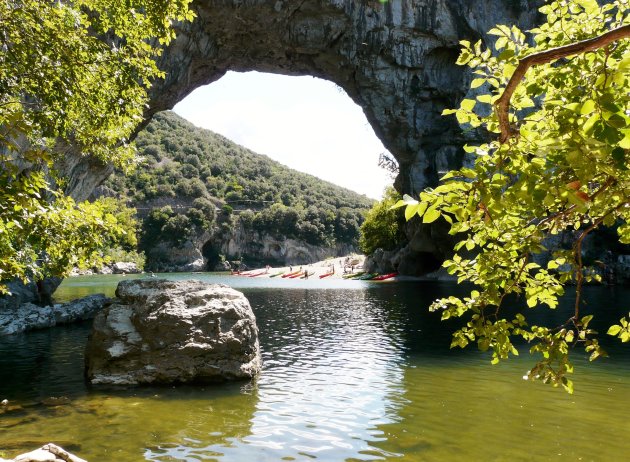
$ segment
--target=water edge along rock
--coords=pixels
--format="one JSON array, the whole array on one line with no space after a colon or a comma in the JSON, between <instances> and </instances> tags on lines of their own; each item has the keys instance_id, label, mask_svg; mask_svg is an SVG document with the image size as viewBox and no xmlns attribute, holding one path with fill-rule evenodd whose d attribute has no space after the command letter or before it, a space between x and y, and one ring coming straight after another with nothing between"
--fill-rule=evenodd
<instances>
[{"instance_id":1,"label":"water edge along rock","mask_svg":"<svg viewBox=\"0 0 630 462\"><path fill-rule=\"evenodd\" d=\"M42 306L29 302L14 306L10 306L0 309L0 336L15 334L30 330L46 328L93 318L109 299L104 294L95 294L66 303Z\"/></svg>"}]
</instances>

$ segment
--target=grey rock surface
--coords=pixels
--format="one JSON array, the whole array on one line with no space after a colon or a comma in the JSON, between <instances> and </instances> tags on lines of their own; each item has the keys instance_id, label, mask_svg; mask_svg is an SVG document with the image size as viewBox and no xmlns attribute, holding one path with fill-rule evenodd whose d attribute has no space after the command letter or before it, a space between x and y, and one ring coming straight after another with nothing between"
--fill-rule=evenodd
<instances>
[{"instance_id":1,"label":"grey rock surface","mask_svg":"<svg viewBox=\"0 0 630 462\"><path fill-rule=\"evenodd\" d=\"M60 324L64 324L93 318L97 312L101 309L109 299L102 294L96 294L66 303L43 307L30 303L24 303L11 309L7 309L0 311L0 335L9 335L35 329L47 328Z\"/></svg>"},{"instance_id":2,"label":"grey rock surface","mask_svg":"<svg viewBox=\"0 0 630 462\"><path fill-rule=\"evenodd\" d=\"M212 285L197 281L172 281L151 278L120 282L116 292L117 298L96 317L86 351L86 377L93 384L123 385L210 382L252 378L261 370L261 359L256 321L253 311L243 294L223 285Z\"/></svg>"},{"instance_id":3,"label":"grey rock surface","mask_svg":"<svg viewBox=\"0 0 630 462\"><path fill-rule=\"evenodd\" d=\"M630 284L630 255L618 255L616 263L614 267L614 274L615 282L623 284Z\"/></svg>"},{"instance_id":4,"label":"grey rock surface","mask_svg":"<svg viewBox=\"0 0 630 462\"><path fill-rule=\"evenodd\" d=\"M203 255L202 250L203 246L210 238L210 234L205 231L198 235L192 236L180 245L175 246L171 243L161 242L157 242L148 252L148 259L158 264L152 267L150 270L164 272L182 272L203 271L207 269L207 262Z\"/></svg>"},{"instance_id":5,"label":"grey rock surface","mask_svg":"<svg viewBox=\"0 0 630 462\"><path fill-rule=\"evenodd\" d=\"M229 256L246 255L251 259L282 266L307 264L323 260L329 257L343 256L355 253L359 250L347 244L338 244L334 246L313 245L297 239L273 236L269 234L245 229L240 225L235 232L216 244L220 253Z\"/></svg>"},{"instance_id":6,"label":"grey rock surface","mask_svg":"<svg viewBox=\"0 0 630 462\"><path fill-rule=\"evenodd\" d=\"M7 282L2 281L7 287L11 295L0 296L0 313L16 309L25 303L44 304L50 304L54 292L63 280L59 278L47 278L38 284L33 282L26 284L16 280Z\"/></svg>"},{"instance_id":7,"label":"grey rock surface","mask_svg":"<svg viewBox=\"0 0 630 462\"><path fill-rule=\"evenodd\" d=\"M87 462L87 461L72 454L60 447L52 443L48 443L40 448L28 453L22 454L13 459L7 460L0 458L0 462Z\"/></svg>"},{"instance_id":8,"label":"grey rock surface","mask_svg":"<svg viewBox=\"0 0 630 462\"><path fill-rule=\"evenodd\" d=\"M160 65L167 73L167 79L156 83L152 91L151 112L169 109L195 88L218 80L227 70L242 71L254 70L290 75L311 75L329 80L340 86L363 109L368 120L386 147L397 158L401 169L396 184L405 193L416 192L436 182L439 168L461 164L462 145L466 138L453 117L441 117L442 109L455 106L467 92L470 80L467 69L455 64L461 39L493 41L485 32L498 23L519 24L526 28L533 24L541 1L533 0L512 1L498 0L409 0L399 1L309 0L297 2L270 0L198 0L193 4L198 17L194 22L180 25L177 38L161 59Z\"/></svg>"},{"instance_id":9,"label":"grey rock surface","mask_svg":"<svg viewBox=\"0 0 630 462\"><path fill-rule=\"evenodd\" d=\"M116 262L111 265L111 269L114 274L136 274L141 272L140 270L134 262ZM105 272L101 274L106 274Z\"/></svg>"},{"instance_id":10,"label":"grey rock surface","mask_svg":"<svg viewBox=\"0 0 630 462\"><path fill-rule=\"evenodd\" d=\"M230 271L232 268L229 261L221 261L216 264L212 270L218 272Z\"/></svg>"},{"instance_id":11,"label":"grey rock surface","mask_svg":"<svg viewBox=\"0 0 630 462\"><path fill-rule=\"evenodd\" d=\"M147 252L153 260L151 270L161 272L229 271L232 267L226 262L209 260L204 256L205 252L216 255L220 254L232 259L242 256L246 256L249 263L262 266L269 264L278 266L307 264L323 260L329 257L349 255L359 250L349 244L337 244L333 246L319 245L313 245L297 239L274 236L237 226L232 232L214 236L204 232L200 235L192 237L179 246L174 246L170 243L160 242Z\"/></svg>"}]
</instances>

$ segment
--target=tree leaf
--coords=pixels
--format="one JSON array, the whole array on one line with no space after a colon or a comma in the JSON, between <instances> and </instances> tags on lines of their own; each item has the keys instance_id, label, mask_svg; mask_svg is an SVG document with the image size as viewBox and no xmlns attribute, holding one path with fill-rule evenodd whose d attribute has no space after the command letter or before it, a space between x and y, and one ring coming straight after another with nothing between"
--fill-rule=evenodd
<instances>
[{"instance_id":1,"label":"tree leaf","mask_svg":"<svg viewBox=\"0 0 630 462\"><path fill-rule=\"evenodd\" d=\"M473 111L471 110L475 107L476 101L471 99L464 99L460 104L461 109L465 110L466 111Z\"/></svg>"},{"instance_id":2,"label":"tree leaf","mask_svg":"<svg viewBox=\"0 0 630 462\"><path fill-rule=\"evenodd\" d=\"M591 113L595 109L596 105L596 104L593 100L589 99L587 100L586 100L582 106L580 111L581 115L587 115Z\"/></svg>"},{"instance_id":3,"label":"tree leaf","mask_svg":"<svg viewBox=\"0 0 630 462\"><path fill-rule=\"evenodd\" d=\"M437 209L435 205L434 205L429 208L428 208L423 216L423 223L431 223L436 220L440 216L440 212Z\"/></svg>"},{"instance_id":4,"label":"tree leaf","mask_svg":"<svg viewBox=\"0 0 630 462\"><path fill-rule=\"evenodd\" d=\"M620 331L621 333L622 327L619 325L614 325L610 326L607 332L608 335L615 336L619 334Z\"/></svg>"}]
</instances>

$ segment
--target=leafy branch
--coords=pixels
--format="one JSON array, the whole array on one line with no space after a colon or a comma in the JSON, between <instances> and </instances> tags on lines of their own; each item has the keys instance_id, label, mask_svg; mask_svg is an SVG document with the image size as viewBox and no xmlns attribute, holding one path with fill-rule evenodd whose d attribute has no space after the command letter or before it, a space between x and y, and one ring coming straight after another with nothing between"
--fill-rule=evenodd
<instances>
[{"instance_id":1,"label":"leafy branch","mask_svg":"<svg viewBox=\"0 0 630 462\"><path fill-rule=\"evenodd\" d=\"M518 353L511 340L517 336L534 345L529 350L543 357L525 376L573 391L573 385L566 375L574 372L569 357L570 348L581 343L592 360L606 355L589 324L593 315L580 317L583 284L602 280L596 269L585 267L581 252L586 237L601 226L616 226L621 243L630 243L630 205L627 199L630 186L630 104L627 96L630 86L630 7L626 0L618 0L600 7L595 0L555 0L541 8L548 21L532 31L532 41L515 26L498 25L487 33L497 38L493 49L484 49L481 42L462 41L458 64L471 67L475 76L470 85L474 99L463 99L458 109L444 110L443 115L453 114L464 128L484 127L494 138L484 144L463 147L474 160L474 165L446 173L438 186L421 192L419 200L406 196L394 206L404 207L407 220L417 215L428 224L440 219L450 224L450 234L461 236L444 268L460 282L467 281L476 286L468 298L448 297L435 301L429 309L442 312L442 318L469 316L466 325L454 333L452 346L464 347L475 341L481 350L492 350L492 363ZM528 326L523 304L529 309L542 305L555 309L567 283L577 285L573 315L561 326ZM571 250L555 249L547 261L537 256L547 251L548 237L560 234L575 237ZM627 322L612 328L611 335L625 335ZM515 314L507 319L503 307L508 299ZM513 302L511 295L524 298L524 303ZM490 308L494 316L485 315Z\"/></svg>"},{"instance_id":2,"label":"leafy branch","mask_svg":"<svg viewBox=\"0 0 630 462\"><path fill-rule=\"evenodd\" d=\"M518 65L504 89L500 97L496 100L495 105L501 133L499 140L502 143L506 143L512 137L519 133L510 126L509 119L509 115L510 101L516 89L521 83L527 72L532 66L549 63L564 58L578 54L582 54L605 47L620 40L630 37L630 25L625 25L606 32L590 39L570 44L531 54L519 60Z\"/></svg>"}]
</instances>

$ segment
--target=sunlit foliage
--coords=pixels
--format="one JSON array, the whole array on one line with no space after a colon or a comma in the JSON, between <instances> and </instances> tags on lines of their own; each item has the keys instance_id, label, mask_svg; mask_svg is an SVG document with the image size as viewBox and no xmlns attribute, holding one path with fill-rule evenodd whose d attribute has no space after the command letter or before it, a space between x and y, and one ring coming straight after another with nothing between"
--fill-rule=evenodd
<instances>
[{"instance_id":1,"label":"sunlit foliage","mask_svg":"<svg viewBox=\"0 0 630 462\"><path fill-rule=\"evenodd\" d=\"M0 182L2 198L0 202L0 281L16 278L38 280L47 276L65 274L74 264L79 266L100 262L102 245L108 245L113 237L123 236L125 232L104 204L76 204L62 193L63 179L56 175L55 164L63 160L68 148L127 169L132 164L135 151L129 140L143 114L151 81L164 75L154 64L162 46L175 37L171 23L176 20L192 20L193 14L188 8L189 0L126 1L106 0L41 1L37 0L7 0L0 3Z\"/></svg>"},{"instance_id":2,"label":"sunlit foliage","mask_svg":"<svg viewBox=\"0 0 630 462\"><path fill-rule=\"evenodd\" d=\"M139 133L136 141L142 160L136 171L127 176L117 173L108 179L105 185L111 194L119 195L143 211L146 217L143 224L141 247L151 259L150 248L160 241L180 245L205 233L229 236L240 224L244 229L283 238L295 238L314 245L358 244L360 226L373 200L343 188L288 168L263 155L257 154L213 132L196 127L172 112L164 112L156 115L144 130Z\"/></svg>"},{"instance_id":3,"label":"sunlit foliage","mask_svg":"<svg viewBox=\"0 0 630 462\"><path fill-rule=\"evenodd\" d=\"M476 93L475 99L464 99L457 110L451 110L465 130L486 129L493 141L465 148L474 161L474 166L447 173L436 188L421 192L419 202L408 197L398 205L407 205L407 216L419 215L424 223L447 220L451 234L460 237L453 256L443 266L460 281L470 281L477 286L466 298L450 297L435 301L430 310L442 312L442 319L467 316L466 325L454 333L452 345L463 347L475 342L481 350L492 350L492 363L518 353L512 338L521 337L533 345L529 351L542 355L540 360L525 376L573 391L573 385L566 375L574 370L568 355L571 348L581 344L593 360L605 354L589 324L592 316L582 316L582 283L599 280L597 273L583 263L582 246L585 237L598 227L616 225L621 243L630 243L630 43L629 36L630 8L628 0L618 0L602 6L594 0L553 1L541 9L547 21L531 31L533 41L516 27L499 25L488 32L495 40L491 49L464 41L458 63L473 68L472 88ZM555 308L566 284L576 284L575 309L573 315L560 326L529 326L523 306ZM545 250L545 237L563 232L573 238L572 249L556 251L546 264L535 263L533 256ZM608 331L626 341L630 338L626 319ZM513 302L515 293L524 303Z\"/></svg>"},{"instance_id":4,"label":"sunlit foliage","mask_svg":"<svg viewBox=\"0 0 630 462\"><path fill-rule=\"evenodd\" d=\"M405 240L404 229L404 217L402 211L391 209L401 197L393 187L388 187L385 192L382 200L374 204L367 214L365 220L361 226L361 235L359 241L359 245L362 252L369 255L379 248L386 250L393 250Z\"/></svg>"}]
</instances>

